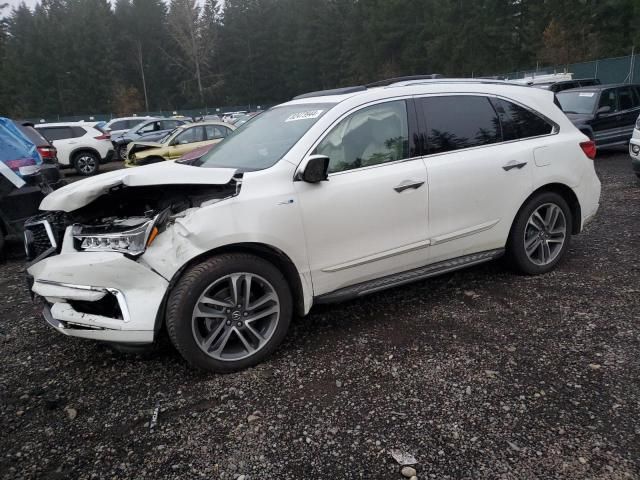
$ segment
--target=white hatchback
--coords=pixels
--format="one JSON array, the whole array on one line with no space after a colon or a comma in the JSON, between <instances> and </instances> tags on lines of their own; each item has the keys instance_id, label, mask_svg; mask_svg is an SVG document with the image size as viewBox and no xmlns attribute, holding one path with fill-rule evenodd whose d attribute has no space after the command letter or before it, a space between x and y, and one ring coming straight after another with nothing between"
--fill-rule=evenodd
<instances>
[{"instance_id":1,"label":"white hatchback","mask_svg":"<svg viewBox=\"0 0 640 480\"><path fill-rule=\"evenodd\" d=\"M65 122L61 123L44 123L34 125L36 129L56 147L59 163L63 166L74 168L79 175L87 176L94 175L99 171L100 164L108 162L113 158L114 152L110 134L100 129L94 124L83 122Z\"/></svg>"},{"instance_id":2,"label":"white hatchback","mask_svg":"<svg viewBox=\"0 0 640 480\"><path fill-rule=\"evenodd\" d=\"M578 234L599 209L600 185L593 164L596 146L563 115L550 91L491 81L413 80L308 94L268 110L232 134L202 158L185 163L169 162L109 173L64 187L45 198L40 208L47 212L28 226L26 249L33 259L28 269L35 293L45 299L44 315L49 324L63 334L118 343L151 344L165 327L175 346L193 366L224 373L256 364L274 351L285 336L293 314L306 315L314 304L354 298L507 255L518 272L540 275L553 269L568 251L571 235Z\"/></svg>"}]
</instances>

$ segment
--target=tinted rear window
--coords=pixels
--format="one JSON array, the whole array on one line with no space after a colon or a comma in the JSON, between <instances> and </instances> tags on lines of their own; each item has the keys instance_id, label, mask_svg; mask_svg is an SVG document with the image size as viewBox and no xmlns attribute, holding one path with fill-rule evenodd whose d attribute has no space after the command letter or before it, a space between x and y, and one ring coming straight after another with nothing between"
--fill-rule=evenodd
<instances>
[{"instance_id":1,"label":"tinted rear window","mask_svg":"<svg viewBox=\"0 0 640 480\"><path fill-rule=\"evenodd\" d=\"M22 125L16 122L16 125L21 132L36 146L49 146L50 144L34 127L30 126Z\"/></svg>"},{"instance_id":2,"label":"tinted rear window","mask_svg":"<svg viewBox=\"0 0 640 480\"><path fill-rule=\"evenodd\" d=\"M496 113L488 98L481 96L468 96L458 95L454 96L431 97L419 99L418 103L423 112L426 124L427 150L428 154L440 153L460 149L495 143L501 141L500 123Z\"/></svg>"}]
</instances>

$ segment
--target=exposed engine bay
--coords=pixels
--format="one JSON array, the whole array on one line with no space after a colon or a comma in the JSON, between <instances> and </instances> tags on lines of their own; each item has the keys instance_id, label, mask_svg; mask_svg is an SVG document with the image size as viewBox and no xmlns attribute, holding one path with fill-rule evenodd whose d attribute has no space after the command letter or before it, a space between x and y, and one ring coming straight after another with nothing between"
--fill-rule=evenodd
<instances>
[{"instance_id":1,"label":"exposed engine bay","mask_svg":"<svg viewBox=\"0 0 640 480\"><path fill-rule=\"evenodd\" d=\"M38 260L55 252L60 252L63 237L67 227L73 226L74 245L77 249L95 251L106 248L112 250L125 252L132 242L137 241L134 237L136 227L142 229L140 238L149 239L150 229L157 228L156 235L165 229L174 217L191 208L195 208L237 195L240 190L242 174L238 174L224 185L180 184L133 186L118 185L81 208L68 212L54 211L40 214L28 220L25 225L25 245L29 258ZM105 237L111 242L108 246Z\"/></svg>"}]
</instances>

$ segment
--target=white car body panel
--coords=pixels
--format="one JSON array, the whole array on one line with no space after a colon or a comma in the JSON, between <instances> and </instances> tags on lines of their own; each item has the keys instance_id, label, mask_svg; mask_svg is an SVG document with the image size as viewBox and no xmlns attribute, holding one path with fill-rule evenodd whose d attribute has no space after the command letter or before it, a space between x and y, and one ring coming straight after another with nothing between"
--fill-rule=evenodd
<instances>
[{"instance_id":1,"label":"white car body panel","mask_svg":"<svg viewBox=\"0 0 640 480\"><path fill-rule=\"evenodd\" d=\"M238 195L183 211L138 259L133 260L117 253L91 253L75 251L68 227L60 255L46 258L27 269L36 281L33 291L54 301L54 306L79 296L97 298L95 290L79 291L48 282L118 289L126 298L132 321L120 324L97 317L87 321L108 330L78 330L80 336L138 343L153 339L158 310L170 284L191 261L216 249L241 244L261 244L284 254L296 268L302 286L303 310L307 314L317 297L345 287L441 261L504 247L514 218L526 199L538 188L555 182L572 189L579 201L581 209L580 229L596 212L601 188L592 163L578 145L587 140L553 103L553 92L513 85L461 82L411 84L370 89L364 92L294 100L288 104L334 104L273 167L244 173ZM354 110L379 101L449 93L496 95L531 107L557 124L559 132L539 137L437 154L331 174L328 182L310 184L293 179L304 167L315 146L340 119ZM99 175L59 189L44 199L40 209L70 212L87 205L116 185L131 187L169 184L224 185L232 180L236 171L228 168L202 168L166 162ZM425 182L421 187L398 193L393 188L407 180ZM75 313L63 305L55 308L55 315L76 319ZM524 163L523 167L505 171L502 167L512 162Z\"/></svg>"}]
</instances>

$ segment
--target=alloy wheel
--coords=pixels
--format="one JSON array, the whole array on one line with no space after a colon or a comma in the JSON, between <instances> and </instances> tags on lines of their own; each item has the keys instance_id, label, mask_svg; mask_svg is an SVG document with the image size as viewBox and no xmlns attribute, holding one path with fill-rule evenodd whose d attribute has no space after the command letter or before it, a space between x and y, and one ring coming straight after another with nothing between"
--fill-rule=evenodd
<instances>
[{"instance_id":1,"label":"alloy wheel","mask_svg":"<svg viewBox=\"0 0 640 480\"><path fill-rule=\"evenodd\" d=\"M204 353L217 360L224 361L240 360L253 355L264 347L275 332L280 316L280 302L274 287L262 277L251 273L234 273L220 278L208 286L199 297L192 314L192 333L197 344Z\"/></svg>"},{"instance_id":2,"label":"alloy wheel","mask_svg":"<svg viewBox=\"0 0 640 480\"><path fill-rule=\"evenodd\" d=\"M90 174L94 172L96 168L96 159L92 156L87 154L83 154L76 159L76 164L77 168L81 173L86 174Z\"/></svg>"},{"instance_id":3,"label":"alloy wheel","mask_svg":"<svg viewBox=\"0 0 640 480\"><path fill-rule=\"evenodd\" d=\"M562 209L557 205L553 203L546 203L536 208L529 218L524 233L524 247L526 255L532 263L542 266L552 263L559 255L565 243L567 234L567 225L566 218Z\"/></svg>"}]
</instances>

